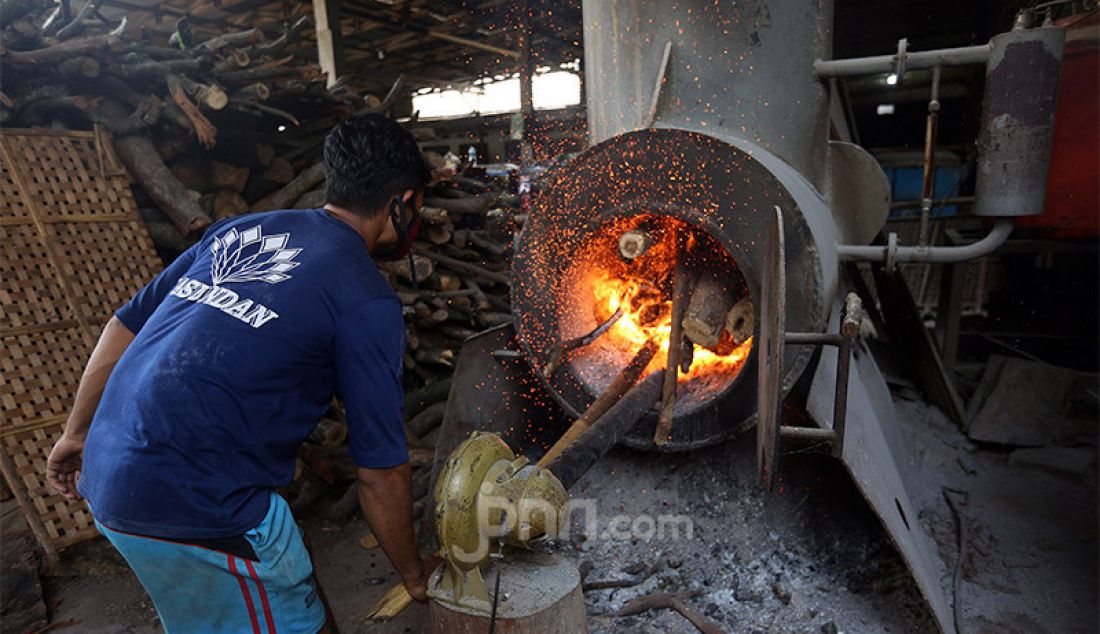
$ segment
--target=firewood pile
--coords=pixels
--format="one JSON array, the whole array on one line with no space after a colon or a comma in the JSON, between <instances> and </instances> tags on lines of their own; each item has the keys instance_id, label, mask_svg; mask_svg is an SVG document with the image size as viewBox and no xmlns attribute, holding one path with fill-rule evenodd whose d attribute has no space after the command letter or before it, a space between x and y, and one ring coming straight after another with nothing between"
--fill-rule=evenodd
<instances>
[{"instance_id":1,"label":"firewood pile","mask_svg":"<svg viewBox=\"0 0 1100 634\"><path fill-rule=\"evenodd\" d=\"M408 351L405 360L407 383L413 387L434 382L449 374L463 340L484 329L510 322L512 318L509 299L512 244L515 231L519 228L514 210L515 197L502 191L505 185L465 174L453 174L438 155L428 152L424 159L434 168L435 180L425 193L423 204L418 210L424 223L414 245L412 259L378 263L380 269L397 293L402 303L407 329ZM301 171L285 186L246 208L253 212L289 208L317 208L325 203L325 179L323 162L318 162Z\"/></svg>"},{"instance_id":2,"label":"firewood pile","mask_svg":"<svg viewBox=\"0 0 1100 634\"><path fill-rule=\"evenodd\" d=\"M405 367L411 379L429 385L450 373L463 340L485 329L512 322L509 298L513 234L517 227L511 210L500 205L502 196L490 191L469 191L477 181L463 178L464 186L451 180L438 184L429 192L421 209L424 227L414 246L412 260L379 264L401 300L406 321L408 344ZM412 286L415 272L416 287Z\"/></svg>"},{"instance_id":3,"label":"firewood pile","mask_svg":"<svg viewBox=\"0 0 1100 634\"><path fill-rule=\"evenodd\" d=\"M85 129L98 124L113 134L115 151L138 184L135 194L158 247L169 253L180 250L214 220L248 211L250 204L285 185L316 158L324 132L344 116L388 109L404 84L402 78L384 101L362 92L349 80L327 89L321 69L302 54L314 45L301 39L313 28L308 15L284 25L277 38L255 28L201 39L186 17L179 20L170 38L129 23L125 15L114 18L104 16L103 0L59 0L5 0L0 11L0 77L0 125L7 127L47 127L57 129Z\"/></svg>"},{"instance_id":4,"label":"firewood pile","mask_svg":"<svg viewBox=\"0 0 1100 634\"><path fill-rule=\"evenodd\" d=\"M324 202L324 170L320 160L324 135L339 119L356 114L388 110L404 88L404 78L398 78L384 99L359 93L350 79L328 90L318 66L297 55L299 39L313 27L306 16L286 25L276 39L254 28L199 40L184 17L166 43L153 42L142 29L129 26L125 16L111 20L101 12L101 0L50 2L43 0L5 0L0 18L4 44L0 52L0 126L15 127L87 128L97 123L112 133L116 152L135 180L135 196L143 219L160 253L169 260L193 243L213 221L253 211L320 207ZM445 178L434 185L422 209L426 224L413 264L420 284L413 289L407 261L386 265L385 272L399 292L408 316L410 353L405 365L418 384L445 376L461 340L475 331L510 319L507 298L512 215L498 207L499 195L484 181L447 172L439 156L427 157Z\"/></svg>"}]
</instances>

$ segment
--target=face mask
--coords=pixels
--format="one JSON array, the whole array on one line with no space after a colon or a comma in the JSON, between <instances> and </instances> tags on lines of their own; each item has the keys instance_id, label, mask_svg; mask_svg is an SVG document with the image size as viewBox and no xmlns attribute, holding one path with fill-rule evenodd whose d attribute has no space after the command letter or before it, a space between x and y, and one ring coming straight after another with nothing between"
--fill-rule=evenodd
<instances>
[{"instance_id":1,"label":"face mask","mask_svg":"<svg viewBox=\"0 0 1100 634\"><path fill-rule=\"evenodd\" d=\"M413 289L418 289L418 282L411 249L414 241L421 227L421 218L415 209L398 196L390 205L390 218L395 228L398 238L395 244L391 247L373 255L376 259L384 261L395 261L408 258L410 279Z\"/></svg>"},{"instance_id":2,"label":"face mask","mask_svg":"<svg viewBox=\"0 0 1100 634\"><path fill-rule=\"evenodd\" d=\"M391 202L390 211L390 218L396 230L398 238L394 245L384 250L373 254L375 259L386 261L393 261L400 260L409 255L414 241L420 229L421 223L421 218L414 208L406 204L399 196Z\"/></svg>"}]
</instances>

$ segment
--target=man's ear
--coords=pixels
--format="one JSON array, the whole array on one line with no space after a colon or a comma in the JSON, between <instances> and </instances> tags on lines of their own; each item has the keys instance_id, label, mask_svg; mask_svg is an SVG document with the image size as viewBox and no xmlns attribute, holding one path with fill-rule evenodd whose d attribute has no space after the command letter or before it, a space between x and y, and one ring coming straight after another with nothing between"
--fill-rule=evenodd
<instances>
[{"instance_id":1,"label":"man's ear","mask_svg":"<svg viewBox=\"0 0 1100 634\"><path fill-rule=\"evenodd\" d=\"M410 201L413 196L415 195L415 191L413 189L409 189L404 192L402 196L402 200L406 203Z\"/></svg>"}]
</instances>

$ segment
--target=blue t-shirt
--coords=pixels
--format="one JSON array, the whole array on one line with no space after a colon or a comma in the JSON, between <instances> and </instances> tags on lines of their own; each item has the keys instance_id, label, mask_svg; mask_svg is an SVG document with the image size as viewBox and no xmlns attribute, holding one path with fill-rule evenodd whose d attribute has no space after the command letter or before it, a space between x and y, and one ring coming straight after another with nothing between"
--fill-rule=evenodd
<instances>
[{"instance_id":1,"label":"blue t-shirt","mask_svg":"<svg viewBox=\"0 0 1100 634\"><path fill-rule=\"evenodd\" d=\"M377 270L361 237L349 226L322 210L289 210L246 215L217 223L206 234L115 314L136 336L110 375L87 438L79 487L97 519L108 528L150 536L208 538L237 536L259 525L266 513L271 490L292 482L297 448L327 410L336 391L346 407L350 455L363 468L389 468L408 461L403 425L401 376L405 334L399 299Z\"/></svg>"}]
</instances>

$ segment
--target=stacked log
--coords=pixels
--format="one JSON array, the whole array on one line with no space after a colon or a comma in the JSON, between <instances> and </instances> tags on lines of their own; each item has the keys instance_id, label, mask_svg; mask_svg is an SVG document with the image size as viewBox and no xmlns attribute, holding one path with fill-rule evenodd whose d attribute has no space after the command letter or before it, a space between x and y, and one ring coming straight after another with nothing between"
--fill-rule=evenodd
<instances>
[{"instance_id":1,"label":"stacked log","mask_svg":"<svg viewBox=\"0 0 1100 634\"><path fill-rule=\"evenodd\" d=\"M197 238L212 221L242 213L317 162L322 134L342 117L389 108L397 94L392 89L389 104L341 83L330 90L320 69L309 59L310 41L299 42L300 34L312 27L307 16L285 24L279 33L254 28L215 34L202 39L186 17L179 20L171 37L150 35L128 23L127 17L110 18L101 13L102 0L49 2L45 0L12 0L0 13L0 78L0 125L7 127L47 127L55 129L87 129L99 124L113 134L116 153L137 183L136 199L144 209L142 216L158 225L152 232L165 257L172 257L175 248ZM279 131L308 129L304 136Z\"/></svg>"},{"instance_id":2,"label":"stacked log","mask_svg":"<svg viewBox=\"0 0 1100 634\"><path fill-rule=\"evenodd\" d=\"M450 374L463 340L483 330L510 322L512 318L509 298L511 279L512 231L499 230L512 218L512 210L498 205L498 194L487 190L481 181L448 179L433 186L427 194L421 212L424 228L414 246L410 261L382 264L403 304L408 334L408 355L405 361L406 371L426 384ZM410 263L417 274L415 288L410 273ZM441 191L448 191L453 197L441 197ZM494 217L500 227L493 227Z\"/></svg>"}]
</instances>

